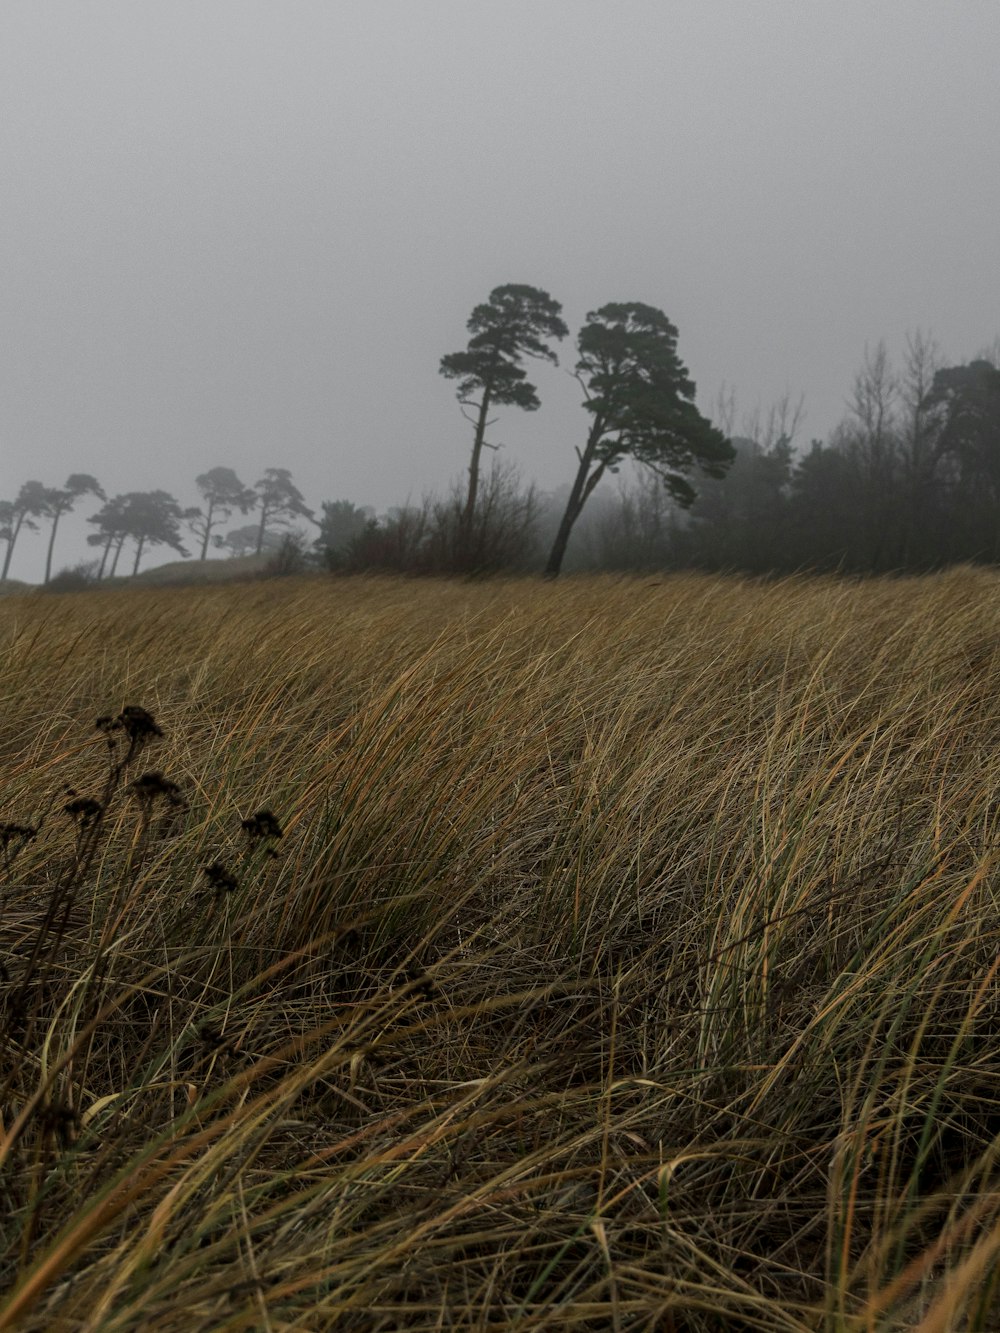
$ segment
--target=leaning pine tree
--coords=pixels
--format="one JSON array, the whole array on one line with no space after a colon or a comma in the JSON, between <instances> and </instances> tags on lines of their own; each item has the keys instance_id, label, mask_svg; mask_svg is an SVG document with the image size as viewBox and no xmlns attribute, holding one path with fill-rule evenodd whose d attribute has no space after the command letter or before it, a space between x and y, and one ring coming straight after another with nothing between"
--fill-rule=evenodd
<instances>
[{"instance_id":1,"label":"leaning pine tree","mask_svg":"<svg viewBox=\"0 0 1000 1333\"><path fill-rule=\"evenodd\" d=\"M444 377L458 380L457 396L465 414L474 426L473 447L469 467L469 480L462 524L467 531L471 525L478 493L482 449L490 446L485 438L490 412L495 406L513 405L529 411L539 408L540 402L536 388L528 381L521 362L525 356L557 363L556 355L547 344L547 340L564 338L569 330L561 318L561 304L541 289L526 285L511 284L493 289L487 302L476 306L466 324L471 336L466 350L442 357L439 370Z\"/></svg>"},{"instance_id":2,"label":"leaning pine tree","mask_svg":"<svg viewBox=\"0 0 1000 1333\"><path fill-rule=\"evenodd\" d=\"M722 479L735 454L726 436L701 415L694 404L695 386L676 353L677 329L660 309L640 303L616 303L590 313L576 340L580 357L574 371L585 392L584 408L591 414L591 425L583 451L577 450L579 465L545 571L552 578L560 572L570 534L587 500L606 472L616 472L622 461L629 458L655 472L675 501L687 509L697 496L687 477L695 466L708 476Z\"/></svg>"}]
</instances>

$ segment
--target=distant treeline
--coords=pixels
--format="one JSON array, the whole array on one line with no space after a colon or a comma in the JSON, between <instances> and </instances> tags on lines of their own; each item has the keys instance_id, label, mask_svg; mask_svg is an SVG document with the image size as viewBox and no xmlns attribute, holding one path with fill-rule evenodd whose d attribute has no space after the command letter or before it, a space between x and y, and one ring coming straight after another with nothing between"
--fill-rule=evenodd
<instances>
[{"instance_id":1,"label":"distant treeline","mask_svg":"<svg viewBox=\"0 0 1000 1333\"><path fill-rule=\"evenodd\" d=\"M628 476L595 495L574 526L565 550L565 569L635 571L694 568L763 574L813 570L857 573L920 572L958 563L1000 563L1000 373L997 350L963 365L946 366L929 337L910 337L902 366L894 369L883 344L867 355L853 385L849 413L828 439L795 448L802 407L787 400L736 425L733 399L719 401L716 417L731 448L731 459L713 475L704 468L686 495L664 484L663 472L633 450L613 461L630 465ZM520 487L515 470L500 465L478 480L474 506L459 485L449 495L378 517L346 500L324 505L318 547L326 564L350 570L372 568L413 572L552 570L551 551L574 495L571 486L548 496Z\"/></svg>"},{"instance_id":2,"label":"distant treeline","mask_svg":"<svg viewBox=\"0 0 1000 1333\"><path fill-rule=\"evenodd\" d=\"M68 586L116 576L124 548L132 544L132 576L138 573L143 554L154 546L164 546L186 559L192 553L184 543L185 530L196 539L198 556L204 561L210 548L234 556L258 553L281 543L274 529L284 529L298 517L316 522L286 468L268 468L253 487L246 487L231 468L219 466L195 478L203 504L185 509L165 490L121 493L109 498L95 477L89 474L71 474L63 487L49 487L36 480L26 481L12 500L0 500L0 537L6 544L0 581L8 578L13 553L22 531L48 527L44 584L52 582L53 556L60 519L88 496L101 501L101 507L86 520L95 528L86 540L100 555L61 571L57 581ZM223 534L217 530L237 513L254 516L254 521Z\"/></svg>"},{"instance_id":3,"label":"distant treeline","mask_svg":"<svg viewBox=\"0 0 1000 1333\"><path fill-rule=\"evenodd\" d=\"M296 573L308 568L431 574L588 570L644 571L691 568L762 573L816 570L873 573L932 570L957 562L1000 563L1000 357L996 351L962 365L946 367L930 338L910 337L902 367L894 368L883 344L864 356L847 415L828 440L795 447L801 412L786 399L766 414L736 422L736 403L722 395L712 423L693 406L695 388L676 352L677 331L661 310L637 303L609 305L589 314L577 337L576 377L582 387L586 424L571 480L562 491L542 496L502 460L483 465L492 413L504 405L535 411L541 402L523 367L525 357L556 363L550 344L567 336L559 303L537 287L500 286L471 313L467 349L441 358L440 374L456 381L460 408L474 429L468 475L448 493L381 514L347 499L323 502L318 519L284 468L270 468L250 487L230 468L216 465L195 479L203 503L185 509L165 490L107 496L94 475L73 473L61 488L27 480L13 499L0 502L0 539L6 542L1 579L5 579L22 530L48 527L45 583L72 588L115 576L127 546L134 576L146 550L161 545L187 558L186 535L195 538L195 554L268 555L270 573ZM88 496L101 505L88 519L95 557L51 576L59 519ZM597 484L625 468L617 489ZM238 513L252 521L227 528Z\"/></svg>"},{"instance_id":4,"label":"distant treeline","mask_svg":"<svg viewBox=\"0 0 1000 1333\"><path fill-rule=\"evenodd\" d=\"M789 433L773 432L732 438L737 455L724 482L703 481L696 501L683 519L664 505L655 489L640 484L621 498L604 523L595 555L601 564L615 568L691 567L759 573L816 570L867 573L929 570L960 562L1000 563L1000 373L995 356L952 367L941 366L928 339L910 339L902 371L895 372L882 345L869 355L856 379L849 415L826 442L815 440L796 456Z\"/></svg>"}]
</instances>

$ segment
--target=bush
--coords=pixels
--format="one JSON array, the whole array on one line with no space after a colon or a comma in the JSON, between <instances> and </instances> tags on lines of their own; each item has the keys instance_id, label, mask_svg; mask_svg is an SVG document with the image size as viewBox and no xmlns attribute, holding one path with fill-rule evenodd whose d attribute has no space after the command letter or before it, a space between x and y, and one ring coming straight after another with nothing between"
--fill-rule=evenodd
<instances>
[{"instance_id":1,"label":"bush","mask_svg":"<svg viewBox=\"0 0 1000 1333\"><path fill-rule=\"evenodd\" d=\"M54 593L81 592L93 588L97 583L98 561L81 562L74 566L61 569L43 587L44 591Z\"/></svg>"},{"instance_id":2,"label":"bush","mask_svg":"<svg viewBox=\"0 0 1000 1333\"><path fill-rule=\"evenodd\" d=\"M265 578L288 577L304 573L310 567L310 559L307 549L305 536L297 531L284 534L277 549L270 557L264 567L261 576Z\"/></svg>"},{"instance_id":3,"label":"bush","mask_svg":"<svg viewBox=\"0 0 1000 1333\"><path fill-rule=\"evenodd\" d=\"M347 499L323 503L318 536L313 544L321 564L330 571L344 569L352 545L364 536L369 524L375 518L374 511L369 507L356 505Z\"/></svg>"},{"instance_id":4,"label":"bush","mask_svg":"<svg viewBox=\"0 0 1000 1333\"><path fill-rule=\"evenodd\" d=\"M471 519L466 519L464 488L457 482L444 500L426 498L421 505L395 509L380 520L369 520L362 532L346 547L340 567L354 571L362 570L417 574L464 574L475 575L525 571L536 559L538 547L536 528L538 506L534 487L522 492L516 468L499 464L483 479Z\"/></svg>"},{"instance_id":5,"label":"bush","mask_svg":"<svg viewBox=\"0 0 1000 1333\"><path fill-rule=\"evenodd\" d=\"M516 468L509 465L498 465L483 479L470 522L465 519L465 498L462 487L455 485L446 501L434 504L426 554L428 565L436 571L475 574L522 571L530 566L537 552L537 499L533 486L522 492Z\"/></svg>"},{"instance_id":6,"label":"bush","mask_svg":"<svg viewBox=\"0 0 1000 1333\"><path fill-rule=\"evenodd\" d=\"M353 572L372 571L407 573L423 573L427 571L423 553L429 522L428 502L419 508L407 507L392 509L384 518L368 520L361 535L351 541L344 555L344 568Z\"/></svg>"}]
</instances>

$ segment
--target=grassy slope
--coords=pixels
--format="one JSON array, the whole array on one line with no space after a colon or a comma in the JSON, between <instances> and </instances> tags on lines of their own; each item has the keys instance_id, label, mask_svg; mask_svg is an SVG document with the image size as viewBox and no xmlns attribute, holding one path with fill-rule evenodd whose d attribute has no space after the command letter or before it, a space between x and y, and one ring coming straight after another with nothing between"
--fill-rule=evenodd
<instances>
[{"instance_id":1,"label":"grassy slope","mask_svg":"<svg viewBox=\"0 0 1000 1333\"><path fill-rule=\"evenodd\" d=\"M32 585L17 580L10 579L0 582L0 596L21 595L31 590Z\"/></svg>"},{"instance_id":2,"label":"grassy slope","mask_svg":"<svg viewBox=\"0 0 1000 1333\"><path fill-rule=\"evenodd\" d=\"M996 851L1000 820L1000 601L991 575L961 571L915 581L757 583L703 578L466 584L323 580L5 600L0 608L5 697L0 726L5 821L44 823L30 844L8 836L0 953L7 974L0 1098L0 1214L8 1243L0 1328L89 1329L516 1327L782 1330L920 1327L998 1327L997 1295L984 1283L999 1250ZM62 787L103 797L114 758L92 720L131 703L152 710L165 734L136 757L110 796L102 825L75 831ZM189 809L144 812L125 784L149 768L180 784ZM266 806L285 824L277 858L251 847L239 821ZM202 868L220 864L239 886L213 893Z\"/></svg>"},{"instance_id":3,"label":"grassy slope","mask_svg":"<svg viewBox=\"0 0 1000 1333\"><path fill-rule=\"evenodd\" d=\"M137 576L125 575L105 578L101 584L101 590L139 585L146 586L197 585L235 582L259 576L267 565L270 555L253 556L199 560L191 559L168 562L142 570ZM20 594L32 591L49 593L43 584L30 584L13 580L0 583L0 596ZM89 587L82 590L89 592L98 589Z\"/></svg>"},{"instance_id":4,"label":"grassy slope","mask_svg":"<svg viewBox=\"0 0 1000 1333\"><path fill-rule=\"evenodd\" d=\"M169 562L141 571L134 580L145 585L196 584L234 581L260 575L272 554L263 555L200 560L190 559Z\"/></svg>"}]
</instances>

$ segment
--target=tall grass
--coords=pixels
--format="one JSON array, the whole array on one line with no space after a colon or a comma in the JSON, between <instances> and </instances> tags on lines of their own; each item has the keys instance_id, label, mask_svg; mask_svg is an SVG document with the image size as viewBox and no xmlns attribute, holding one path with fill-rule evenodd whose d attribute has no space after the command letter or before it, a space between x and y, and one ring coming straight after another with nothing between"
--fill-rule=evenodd
<instances>
[{"instance_id":1,"label":"tall grass","mask_svg":"<svg viewBox=\"0 0 1000 1333\"><path fill-rule=\"evenodd\" d=\"M0 1225L3 1234L1 1327L45 1330L410 1328L875 1330L1000 1328L998 875L1000 797L1000 604L992 575L963 570L920 580L754 582L696 577L476 584L306 580L225 588L106 591L79 597L10 597L0 605L3 674L0 935Z\"/></svg>"}]
</instances>

